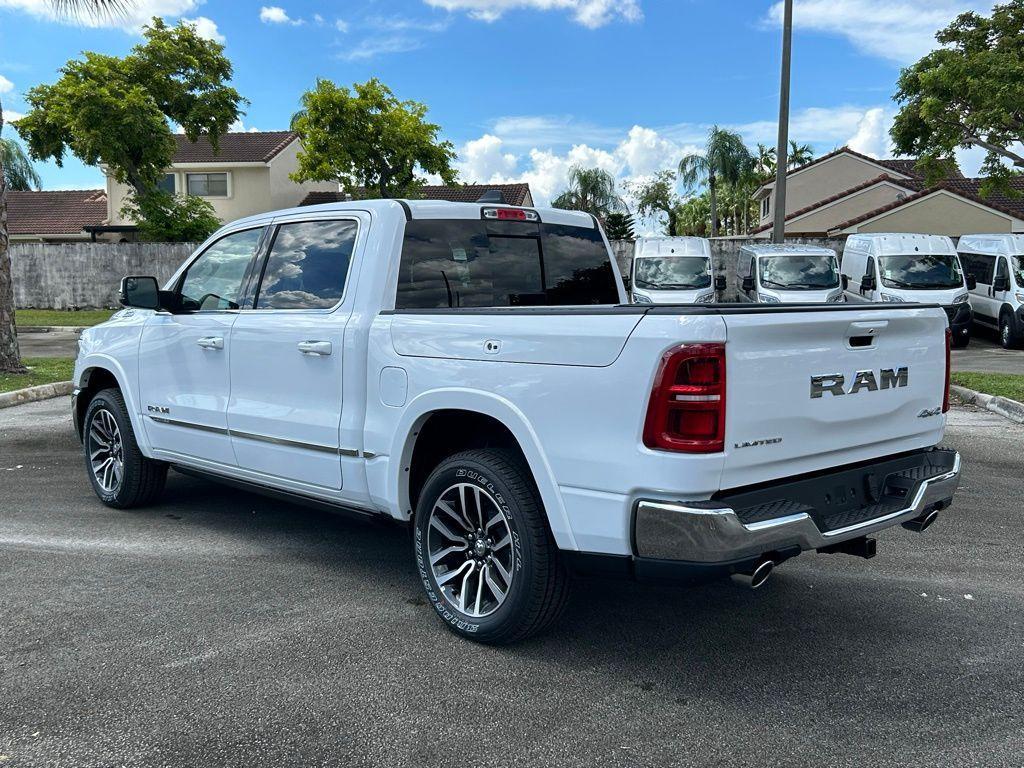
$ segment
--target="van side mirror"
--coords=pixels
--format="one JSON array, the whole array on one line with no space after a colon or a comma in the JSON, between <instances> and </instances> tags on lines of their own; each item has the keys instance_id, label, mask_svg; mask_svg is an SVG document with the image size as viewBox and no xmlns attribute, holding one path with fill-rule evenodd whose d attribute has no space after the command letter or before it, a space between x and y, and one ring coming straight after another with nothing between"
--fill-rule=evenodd
<instances>
[{"instance_id":1,"label":"van side mirror","mask_svg":"<svg viewBox=\"0 0 1024 768\"><path fill-rule=\"evenodd\" d=\"M861 280L861 291L874 291L877 287L877 283L875 275L864 275Z\"/></svg>"},{"instance_id":2,"label":"van side mirror","mask_svg":"<svg viewBox=\"0 0 1024 768\"><path fill-rule=\"evenodd\" d=\"M720 275L715 277L714 283L716 291L723 291L726 289L727 285L725 276Z\"/></svg>"},{"instance_id":3,"label":"van side mirror","mask_svg":"<svg viewBox=\"0 0 1024 768\"><path fill-rule=\"evenodd\" d=\"M156 278L151 276L127 276L121 280L119 301L125 307L156 310L160 308L160 291Z\"/></svg>"},{"instance_id":4,"label":"van side mirror","mask_svg":"<svg viewBox=\"0 0 1024 768\"><path fill-rule=\"evenodd\" d=\"M971 275L966 276L966 285L969 290L975 290L977 287L977 281L975 277Z\"/></svg>"},{"instance_id":5,"label":"van side mirror","mask_svg":"<svg viewBox=\"0 0 1024 768\"><path fill-rule=\"evenodd\" d=\"M843 273L841 276L841 283L843 290L847 290L849 286L849 277Z\"/></svg>"},{"instance_id":6,"label":"van side mirror","mask_svg":"<svg viewBox=\"0 0 1024 768\"><path fill-rule=\"evenodd\" d=\"M742 279L742 291L750 291L754 290L754 281L752 277L749 276Z\"/></svg>"}]
</instances>

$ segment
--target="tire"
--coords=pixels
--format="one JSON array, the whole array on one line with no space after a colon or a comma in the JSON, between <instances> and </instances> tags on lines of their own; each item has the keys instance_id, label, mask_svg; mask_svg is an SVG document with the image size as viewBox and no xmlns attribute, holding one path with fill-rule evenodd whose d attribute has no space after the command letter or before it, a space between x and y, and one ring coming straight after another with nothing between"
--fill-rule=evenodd
<instances>
[{"instance_id":1,"label":"tire","mask_svg":"<svg viewBox=\"0 0 1024 768\"><path fill-rule=\"evenodd\" d=\"M123 397L119 390L111 388L100 391L89 403L83 423L83 451L86 470L94 491L102 503L116 509L127 509L152 504L158 499L164 488L168 469L167 464L147 459L139 449Z\"/></svg>"},{"instance_id":2,"label":"tire","mask_svg":"<svg viewBox=\"0 0 1024 768\"><path fill-rule=\"evenodd\" d=\"M1005 349L1015 349L1018 345L1018 340L1014 333L1012 319L1005 311L1000 317L999 330L1000 340L1001 346Z\"/></svg>"},{"instance_id":3,"label":"tire","mask_svg":"<svg viewBox=\"0 0 1024 768\"><path fill-rule=\"evenodd\" d=\"M955 339L952 343L952 347L956 349L963 349L968 347L972 338L968 335L968 336Z\"/></svg>"},{"instance_id":4,"label":"tire","mask_svg":"<svg viewBox=\"0 0 1024 768\"><path fill-rule=\"evenodd\" d=\"M445 625L459 636L481 643L497 645L517 642L547 629L561 614L569 594L569 576L552 536L531 475L514 453L488 449L464 451L445 459L429 476L418 501L414 524L414 557L428 599Z\"/></svg>"}]
</instances>

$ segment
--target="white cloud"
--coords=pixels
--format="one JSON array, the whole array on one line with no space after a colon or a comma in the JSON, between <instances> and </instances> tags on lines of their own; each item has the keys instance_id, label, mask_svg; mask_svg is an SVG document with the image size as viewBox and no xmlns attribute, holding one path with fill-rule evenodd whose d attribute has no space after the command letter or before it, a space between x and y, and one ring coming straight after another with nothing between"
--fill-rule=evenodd
<instances>
[{"instance_id":1,"label":"white cloud","mask_svg":"<svg viewBox=\"0 0 1024 768\"><path fill-rule=\"evenodd\" d=\"M806 30L842 36L862 52L902 64L912 63L939 45L933 35L961 13L971 10L987 12L991 10L992 0L892 0L882 3L877 0L794 0L794 27L799 30ZM776 26L781 25L784 3L776 1L769 10L767 21Z\"/></svg>"},{"instance_id":2,"label":"white cloud","mask_svg":"<svg viewBox=\"0 0 1024 768\"><path fill-rule=\"evenodd\" d=\"M196 10L201 5L201 0L135 0L131 3L125 3L122 12L102 14L94 17L87 13L76 15L61 14L55 8L58 4L48 0L0 0L0 8L22 11L38 18L70 24L91 27L120 28L134 33L139 31L142 26L151 22L152 17L178 18Z\"/></svg>"},{"instance_id":3,"label":"white cloud","mask_svg":"<svg viewBox=\"0 0 1024 768\"><path fill-rule=\"evenodd\" d=\"M423 47L423 43L420 39L406 35L399 34L397 35L372 36L363 39L344 52L338 55L338 58L348 61L366 60L385 54L402 53L417 50Z\"/></svg>"},{"instance_id":4,"label":"white cloud","mask_svg":"<svg viewBox=\"0 0 1024 768\"><path fill-rule=\"evenodd\" d=\"M343 33L347 33L349 30L349 24L345 20L339 19L335 19L334 26L336 30Z\"/></svg>"},{"instance_id":5,"label":"white cloud","mask_svg":"<svg viewBox=\"0 0 1024 768\"><path fill-rule=\"evenodd\" d=\"M506 178L515 171L517 160L515 154L503 152L502 139L488 133L479 138L468 142L459 150L459 160L457 167L462 177L483 182L500 183L501 179Z\"/></svg>"},{"instance_id":6,"label":"white cloud","mask_svg":"<svg viewBox=\"0 0 1024 768\"><path fill-rule=\"evenodd\" d=\"M198 36L222 44L226 42L225 36L221 34L216 23L207 17L201 16L183 20L193 26Z\"/></svg>"},{"instance_id":7,"label":"white cloud","mask_svg":"<svg viewBox=\"0 0 1024 768\"><path fill-rule=\"evenodd\" d=\"M4 108L3 114L5 125L11 124L21 119L25 116L24 113Z\"/></svg>"},{"instance_id":8,"label":"white cloud","mask_svg":"<svg viewBox=\"0 0 1024 768\"><path fill-rule=\"evenodd\" d=\"M14 86L12 82L8 79L2 75L0 75L0 94L4 94L9 93L13 90Z\"/></svg>"},{"instance_id":9,"label":"white cloud","mask_svg":"<svg viewBox=\"0 0 1024 768\"><path fill-rule=\"evenodd\" d=\"M892 143L889 133L894 117L891 111L878 106L867 111L858 125L856 133L845 143L853 150L877 158L892 156Z\"/></svg>"},{"instance_id":10,"label":"white cloud","mask_svg":"<svg viewBox=\"0 0 1024 768\"><path fill-rule=\"evenodd\" d=\"M260 8L259 18L261 22L271 24L289 24L295 26L301 25L305 22L301 19L292 19L283 8L276 6L264 6Z\"/></svg>"},{"instance_id":11,"label":"white cloud","mask_svg":"<svg viewBox=\"0 0 1024 768\"><path fill-rule=\"evenodd\" d=\"M231 132L257 132L260 130L255 127L246 127L241 119L239 118L230 125L228 130Z\"/></svg>"},{"instance_id":12,"label":"white cloud","mask_svg":"<svg viewBox=\"0 0 1024 768\"><path fill-rule=\"evenodd\" d=\"M638 0L424 0L428 5L452 12L460 11L465 12L472 18L492 23L508 12L523 9L545 11L557 10L569 12L576 22L588 28L598 28L618 18L632 23L639 21L644 17Z\"/></svg>"},{"instance_id":13,"label":"white cloud","mask_svg":"<svg viewBox=\"0 0 1024 768\"><path fill-rule=\"evenodd\" d=\"M502 116L491 123L491 133L500 137L507 146L524 148L537 146L564 145L575 143L609 144L619 140L622 134L621 129L598 126L576 120L570 116L553 116L549 115L535 116Z\"/></svg>"}]
</instances>

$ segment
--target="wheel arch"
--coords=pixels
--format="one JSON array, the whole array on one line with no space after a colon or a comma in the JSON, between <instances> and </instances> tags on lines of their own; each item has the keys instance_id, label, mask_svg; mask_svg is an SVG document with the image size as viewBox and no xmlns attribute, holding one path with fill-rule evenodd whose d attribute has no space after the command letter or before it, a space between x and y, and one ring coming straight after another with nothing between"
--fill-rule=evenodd
<instances>
[{"instance_id":1,"label":"wheel arch","mask_svg":"<svg viewBox=\"0 0 1024 768\"><path fill-rule=\"evenodd\" d=\"M406 520L410 519L415 500L415 494L432 467L416 466L415 462L426 458L434 463L455 452L474 446L468 441L459 439L447 441L447 450L432 454L422 441L434 440L435 433L445 434L444 428L455 423L491 425L496 431L494 444L517 450L531 474L544 506L546 516L557 545L562 549L577 549L554 474L534 429L526 417L514 404L492 393L462 390L443 390L422 394L409 404L396 432L395 444L391 454L395 468L390 474L389 497L397 501L397 516Z\"/></svg>"},{"instance_id":2,"label":"wheel arch","mask_svg":"<svg viewBox=\"0 0 1024 768\"><path fill-rule=\"evenodd\" d=\"M84 417L90 401L98 392L108 388L117 388L121 393L125 401L135 438L144 455L149 455L149 444L137 403L127 375L122 366L114 358L98 355L92 355L80 361L76 368L77 374L73 383L76 392L74 412L75 425L80 435Z\"/></svg>"}]
</instances>

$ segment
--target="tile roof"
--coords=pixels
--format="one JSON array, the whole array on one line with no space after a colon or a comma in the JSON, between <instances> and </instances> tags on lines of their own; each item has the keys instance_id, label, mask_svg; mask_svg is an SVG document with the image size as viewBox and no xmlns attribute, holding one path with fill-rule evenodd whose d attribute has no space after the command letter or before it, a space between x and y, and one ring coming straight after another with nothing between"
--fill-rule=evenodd
<instances>
[{"instance_id":1,"label":"tile roof","mask_svg":"<svg viewBox=\"0 0 1024 768\"><path fill-rule=\"evenodd\" d=\"M420 199L435 200L443 200L451 202L475 202L485 193L492 190L501 190L507 205L522 206L530 197L529 183L517 183L515 184L473 184L446 186L438 185L422 186ZM342 192L334 192L312 191L298 205L303 206L347 200L346 194ZM353 199L365 199L372 196L367 194L365 189L359 188L353 195Z\"/></svg>"},{"instance_id":2,"label":"tile roof","mask_svg":"<svg viewBox=\"0 0 1024 768\"><path fill-rule=\"evenodd\" d=\"M1007 215L1024 220L1024 199L1017 199L1002 195L991 195L986 198L980 197L979 190L983 179L960 178L946 180L934 186L928 187L918 184L919 191L912 195L868 212L831 228L830 232L846 229L926 197L936 192L944 190L952 194L972 201ZM1024 178L1014 180L1012 186L1024 192Z\"/></svg>"},{"instance_id":3,"label":"tile roof","mask_svg":"<svg viewBox=\"0 0 1024 768\"><path fill-rule=\"evenodd\" d=\"M107 218L107 197L104 189L86 190L38 191L8 191L8 230L10 235L55 235L82 234L85 226L102 224Z\"/></svg>"},{"instance_id":4,"label":"tile roof","mask_svg":"<svg viewBox=\"0 0 1024 768\"><path fill-rule=\"evenodd\" d=\"M867 189L883 182L889 182L905 188L909 191L915 191L919 189L919 185L909 183L905 180L895 178L887 174L883 174L844 191L823 199L787 215L785 220L789 221L806 214L831 203L836 202L848 196ZM750 234L757 234L772 229L774 224L766 224Z\"/></svg>"},{"instance_id":5,"label":"tile roof","mask_svg":"<svg viewBox=\"0 0 1024 768\"><path fill-rule=\"evenodd\" d=\"M923 179L924 175L916 169L918 160L911 158L909 159L886 159L876 160L875 162L888 168L896 172L917 179ZM945 161L947 171L945 179L964 179L963 175L958 165L954 159Z\"/></svg>"},{"instance_id":6,"label":"tile roof","mask_svg":"<svg viewBox=\"0 0 1024 768\"><path fill-rule=\"evenodd\" d=\"M787 176L814 166L843 154L847 154L878 166L888 169L893 172L916 179L923 177L915 168L917 159L877 159L851 149L846 145L831 152L821 156L801 166L788 170ZM955 161L951 160L948 177L952 179L963 178L962 174ZM774 182L774 177L762 183L761 188Z\"/></svg>"},{"instance_id":7,"label":"tile roof","mask_svg":"<svg viewBox=\"0 0 1024 768\"><path fill-rule=\"evenodd\" d=\"M220 163L243 162L267 162L277 155L290 143L298 137L293 131L271 131L266 132L229 132L220 137L217 151L215 152L207 136L201 136L194 144L184 134L175 134L176 149L172 163Z\"/></svg>"}]
</instances>

